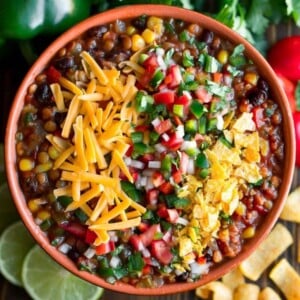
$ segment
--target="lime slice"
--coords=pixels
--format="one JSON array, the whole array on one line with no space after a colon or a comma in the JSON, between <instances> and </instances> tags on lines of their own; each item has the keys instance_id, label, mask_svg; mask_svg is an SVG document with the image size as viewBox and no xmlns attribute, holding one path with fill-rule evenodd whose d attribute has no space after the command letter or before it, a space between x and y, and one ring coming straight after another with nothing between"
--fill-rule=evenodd
<instances>
[{"instance_id":1,"label":"lime slice","mask_svg":"<svg viewBox=\"0 0 300 300\"><path fill-rule=\"evenodd\" d=\"M4 229L9 225L20 219L19 215L15 207L8 187L7 183L3 183L0 187L0 235Z\"/></svg>"},{"instance_id":2,"label":"lime slice","mask_svg":"<svg viewBox=\"0 0 300 300\"><path fill-rule=\"evenodd\" d=\"M5 168L4 151L4 145L2 144L0 144L0 184L5 182L6 181Z\"/></svg>"},{"instance_id":3,"label":"lime slice","mask_svg":"<svg viewBox=\"0 0 300 300\"><path fill-rule=\"evenodd\" d=\"M34 245L34 241L22 222L18 221L5 229L2 234L0 238L0 271L7 280L16 285L22 286L22 281L21 277L23 261L28 252Z\"/></svg>"},{"instance_id":4,"label":"lime slice","mask_svg":"<svg viewBox=\"0 0 300 300\"><path fill-rule=\"evenodd\" d=\"M23 263L22 276L24 286L29 295L35 300L65 300L84 299L95 300L100 298L103 292L103 289L87 282L74 275L62 267L54 261L36 244L27 255Z\"/></svg>"}]
</instances>

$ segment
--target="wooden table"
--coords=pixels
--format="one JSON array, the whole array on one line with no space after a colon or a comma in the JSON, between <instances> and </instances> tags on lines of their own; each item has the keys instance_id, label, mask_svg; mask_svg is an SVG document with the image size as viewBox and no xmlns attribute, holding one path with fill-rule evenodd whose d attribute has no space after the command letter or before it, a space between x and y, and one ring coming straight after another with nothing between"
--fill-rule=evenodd
<instances>
[{"instance_id":1,"label":"wooden table","mask_svg":"<svg viewBox=\"0 0 300 300\"><path fill-rule=\"evenodd\" d=\"M22 59L18 58L0 63L0 93L1 97L0 122L1 127L0 136L0 141L3 142L4 138L5 126L8 113L15 92L22 78L28 69L28 66ZM109 300L113 299L122 300L189 300L196 299L195 292L193 291L185 293L165 296L136 296L123 294L109 291L105 291L102 300ZM294 237L294 244L281 256L287 258L300 274L300 264L298 263L296 258L300 249L300 225L284 222L283 222L289 229ZM30 299L26 294L24 290L20 288L16 288L0 277L0 300L23 300ZM274 26L270 27L267 34L267 39L270 45L285 36L296 34L300 34L300 29L294 27L290 24L279 24L281 25L276 27ZM272 283L268 278L268 269L259 281L261 287L268 285L274 287ZM296 170L294 175L293 188L300 184L300 170ZM89 300L87 299L73 299L76 300Z\"/></svg>"}]
</instances>

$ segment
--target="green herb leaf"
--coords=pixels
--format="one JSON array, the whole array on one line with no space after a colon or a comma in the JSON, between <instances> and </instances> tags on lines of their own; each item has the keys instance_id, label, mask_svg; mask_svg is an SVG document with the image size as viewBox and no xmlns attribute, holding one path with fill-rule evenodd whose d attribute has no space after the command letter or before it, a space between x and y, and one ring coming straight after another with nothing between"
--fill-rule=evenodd
<instances>
[{"instance_id":1,"label":"green herb leaf","mask_svg":"<svg viewBox=\"0 0 300 300\"><path fill-rule=\"evenodd\" d=\"M128 261L128 269L129 273L134 273L142 271L142 270L144 266L144 261L140 252L134 252L133 254L129 256Z\"/></svg>"},{"instance_id":2,"label":"green herb leaf","mask_svg":"<svg viewBox=\"0 0 300 300\"><path fill-rule=\"evenodd\" d=\"M213 81L207 80L206 79L206 84L205 89L206 87L207 91L213 94L222 98L226 97L226 95L232 92L232 88L229 88L231 87L221 85Z\"/></svg>"},{"instance_id":3,"label":"green herb leaf","mask_svg":"<svg viewBox=\"0 0 300 300\"><path fill-rule=\"evenodd\" d=\"M165 198L167 205L170 208L175 208L179 209L187 207L189 204L190 203L188 199L184 198L177 197L175 194L169 194L171 195L166 195Z\"/></svg>"}]
</instances>

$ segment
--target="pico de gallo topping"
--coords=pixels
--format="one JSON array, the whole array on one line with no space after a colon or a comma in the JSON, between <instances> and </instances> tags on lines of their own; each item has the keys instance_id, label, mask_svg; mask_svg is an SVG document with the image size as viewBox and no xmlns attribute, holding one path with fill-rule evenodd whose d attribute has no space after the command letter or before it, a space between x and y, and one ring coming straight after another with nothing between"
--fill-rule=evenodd
<instances>
[{"instance_id":1,"label":"pico de gallo topping","mask_svg":"<svg viewBox=\"0 0 300 300\"><path fill-rule=\"evenodd\" d=\"M121 20L91 29L61 49L28 89L16 136L17 165L22 189L37 224L47 235L51 244L71 259L80 269L96 274L112 284L121 281L140 287L156 287L175 282L192 282L207 274L212 266L238 255L246 241L254 236L263 217L271 210L279 190L284 149L280 109L272 97L268 84L245 54L243 45L234 45L201 26L170 18L141 16L131 20Z\"/></svg>"}]
</instances>

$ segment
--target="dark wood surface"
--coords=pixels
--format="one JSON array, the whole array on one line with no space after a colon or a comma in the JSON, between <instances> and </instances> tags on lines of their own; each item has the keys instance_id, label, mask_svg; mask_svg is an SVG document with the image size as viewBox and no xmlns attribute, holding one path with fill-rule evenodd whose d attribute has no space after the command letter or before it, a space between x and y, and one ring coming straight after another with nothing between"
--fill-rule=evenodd
<instances>
[{"instance_id":1,"label":"dark wood surface","mask_svg":"<svg viewBox=\"0 0 300 300\"><path fill-rule=\"evenodd\" d=\"M16 58L0 62L0 101L1 105L0 110L0 123L1 127L0 136L0 141L3 142L5 132L7 116L17 88L22 78L28 69L29 67L20 57L16 56ZM189 300L196 299L195 292L191 291L186 293L164 296L136 296L123 294L121 290L120 293L105 291L102 300L108 300L112 299L119 300ZM288 227L294 237L294 244L280 257L286 257L296 270L300 274L300 265L297 261L297 256L299 256L300 246L300 225L298 225L286 222L282 222ZM8 283L7 281L0 277L0 300L25 300L30 299L26 293L22 288L18 288ZM274 26L270 27L267 34L267 38L269 45L272 45L275 41L287 36L295 34L300 34L300 29L295 27L290 24L280 24L280 26ZM268 278L268 269L259 281L260 287L269 286L275 287ZM294 188L300 184L300 171L296 169L292 188ZM1 194L0 196L0 204L1 202ZM73 299L76 300L82 300L80 299ZM89 299L81 299L85 300Z\"/></svg>"}]
</instances>

